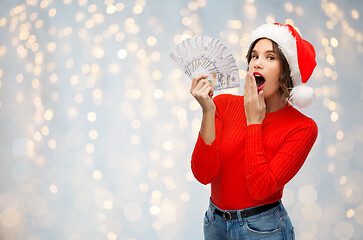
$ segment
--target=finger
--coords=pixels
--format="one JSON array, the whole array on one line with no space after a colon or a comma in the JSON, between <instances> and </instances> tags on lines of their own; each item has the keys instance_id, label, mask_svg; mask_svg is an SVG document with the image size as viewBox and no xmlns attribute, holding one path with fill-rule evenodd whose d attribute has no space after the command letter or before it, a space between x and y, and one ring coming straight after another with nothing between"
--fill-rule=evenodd
<instances>
[{"instance_id":1,"label":"finger","mask_svg":"<svg viewBox=\"0 0 363 240\"><path fill-rule=\"evenodd\" d=\"M247 73L246 76L245 92L245 95L247 98L251 96L251 74L249 73Z\"/></svg>"},{"instance_id":2,"label":"finger","mask_svg":"<svg viewBox=\"0 0 363 240\"><path fill-rule=\"evenodd\" d=\"M247 83L245 83L244 86L244 96L245 100L249 97L247 85Z\"/></svg>"},{"instance_id":3,"label":"finger","mask_svg":"<svg viewBox=\"0 0 363 240\"><path fill-rule=\"evenodd\" d=\"M246 87L248 88L250 84L250 75L248 71L246 74Z\"/></svg>"},{"instance_id":4,"label":"finger","mask_svg":"<svg viewBox=\"0 0 363 240\"><path fill-rule=\"evenodd\" d=\"M258 98L260 105L264 107L265 105L264 96L264 92L262 91L261 90L258 94Z\"/></svg>"},{"instance_id":5,"label":"finger","mask_svg":"<svg viewBox=\"0 0 363 240\"><path fill-rule=\"evenodd\" d=\"M192 92L200 81L200 80L208 77L208 75L199 75L195 77L194 76L191 87L191 92Z\"/></svg>"},{"instance_id":6,"label":"finger","mask_svg":"<svg viewBox=\"0 0 363 240\"><path fill-rule=\"evenodd\" d=\"M251 80L251 84L253 87L257 87L256 80L253 74L251 73L250 72Z\"/></svg>"},{"instance_id":7,"label":"finger","mask_svg":"<svg viewBox=\"0 0 363 240\"><path fill-rule=\"evenodd\" d=\"M214 94L214 91L213 86L210 92L209 91L209 96L212 98Z\"/></svg>"},{"instance_id":8,"label":"finger","mask_svg":"<svg viewBox=\"0 0 363 240\"><path fill-rule=\"evenodd\" d=\"M206 89L212 86L211 85L210 83L205 81L206 80L203 80L204 82L203 88L202 86L200 89L201 92L205 92Z\"/></svg>"},{"instance_id":9,"label":"finger","mask_svg":"<svg viewBox=\"0 0 363 240\"><path fill-rule=\"evenodd\" d=\"M211 86L207 86L207 87L203 92L203 96L206 97L211 97L210 94L212 92L213 88Z\"/></svg>"},{"instance_id":10,"label":"finger","mask_svg":"<svg viewBox=\"0 0 363 240\"><path fill-rule=\"evenodd\" d=\"M250 84L251 94L257 95L258 94L256 80L253 74L251 73L249 73L250 77Z\"/></svg>"},{"instance_id":11,"label":"finger","mask_svg":"<svg viewBox=\"0 0 363 240\"><path fill-rule=\"evenodd\" d=\"M204 86L208 84L207 81L203 80L205 79L200 79L198 83L197 84L197 85L192 92L196 93L197 92L201 91L201 90Z\"/></svg>"},{"instance_id":12,"label":"finger","mask_svg":"<svg viewBox=\"0 0 363 240\"><path fill-rule=\"evenodd\" d=\"M253 87L254 82L255 84L255 78L252 73L248 73L248 86L251 90Z\"/></svg>"}]
</instances>

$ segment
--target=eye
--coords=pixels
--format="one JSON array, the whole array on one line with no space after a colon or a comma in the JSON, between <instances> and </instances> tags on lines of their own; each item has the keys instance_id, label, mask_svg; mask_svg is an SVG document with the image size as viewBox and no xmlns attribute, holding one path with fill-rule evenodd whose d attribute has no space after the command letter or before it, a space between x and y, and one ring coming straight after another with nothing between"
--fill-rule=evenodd
<instances>
[{"instance_id":1,"label":"eye","mask_svg":"<svg viewBox=\"0 0 363 240\"><path fill-rule=\"evenodd\" d=\"M273 56L268 56L268 60L272 60L277 59Z\"/></svg>"},{"instance_id":2,"label":"eye","mask_svg":"<svg viewBox=\"0 0 363 240\"><path fill-rule=\"evenodd\" d=\"M258 55L252 55L252 59L258 59Z\"/></svg>"}]
</instances>

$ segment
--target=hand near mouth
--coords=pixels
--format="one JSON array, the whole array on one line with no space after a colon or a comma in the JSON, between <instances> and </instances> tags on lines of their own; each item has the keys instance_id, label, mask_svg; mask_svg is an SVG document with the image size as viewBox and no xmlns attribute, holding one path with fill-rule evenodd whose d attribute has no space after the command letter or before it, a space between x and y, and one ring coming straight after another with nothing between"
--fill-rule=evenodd
<instances>
[{"instance_id":1,"label":"hand near mouth","mask_svg":"<svg viewBox=\"0 0 363 240\"><path fill-rule=\"evenodd\" d=\"M254 76L257 87L258 92L260 92L264 86L265 84L265 79L263 75L258 72L254 72L253 75Z\"/></svg>"},{"instance_id":2,"label":"hand near mouth","mask_svg":"<svg viewBox=\"0 0 363 240\"><path fill-rule=\"evenodd\" d=\"M265 117L266 109L263 92L262 90L258 92L257 83L256 85L256 80L252 73L248 72L246 76L246 83L244 86L244 102L247 125L248 126L252 124L261 124Z\"/></svg>"}]
</instances>

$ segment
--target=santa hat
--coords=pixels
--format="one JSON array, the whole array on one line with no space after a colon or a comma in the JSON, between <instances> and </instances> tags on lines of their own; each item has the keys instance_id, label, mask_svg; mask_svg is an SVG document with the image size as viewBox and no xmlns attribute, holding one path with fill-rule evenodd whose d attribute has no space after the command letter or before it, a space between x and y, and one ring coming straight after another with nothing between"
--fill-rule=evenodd
<instances>
[{"instance_id":1,"label":"santa hat","mask_svg":"<svg viewBox=\"0 0 363 240\"><path fill-rule=\"evenodd\" d=\"M315 56L316 56L314 48L310 43L303 39L301 37L297 31L290 24L283 25L279 23L275 23L273 24L265 24L252 31L250 37L250 44L256 40L262 38L267 38L276 42L287 60L290 67L292 81L294 86L290 94L289 100L291 100L293 104L301 108L309 106L312 102L314 98L314 90L310 87L306 85L306 83L310 77L316 65Z\"/></svg>"}]
</instances>

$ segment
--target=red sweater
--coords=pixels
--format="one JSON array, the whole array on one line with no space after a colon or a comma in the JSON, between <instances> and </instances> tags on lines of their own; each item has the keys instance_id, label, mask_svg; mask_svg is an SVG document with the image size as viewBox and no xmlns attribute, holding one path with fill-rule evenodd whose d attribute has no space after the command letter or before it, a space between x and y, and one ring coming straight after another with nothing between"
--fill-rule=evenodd
<instances>
[{"instance_id":1,"label":"red sweater","mask_svg":"<svg viewBox=\"0 0 363 240\"><path fill-rule=\"evenodd\" d=\"M266 113L263 123L247 126L246 122L243 97L227 94L223 94L213 98L216 106L215 124L216 138L211 145L207 145L199 134L192 156L191 165L193 173L196 179L203 184L211 183L211 198L214 204L224 210L232 210L248 208L281 200L284 187L297 173L304 163L317 137L318 129L315 122L298 111L289 104L276 112Z\"/></svg>"}]
</instances>

